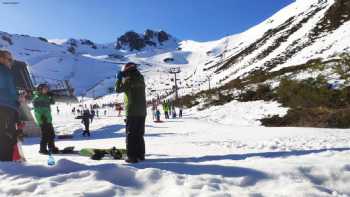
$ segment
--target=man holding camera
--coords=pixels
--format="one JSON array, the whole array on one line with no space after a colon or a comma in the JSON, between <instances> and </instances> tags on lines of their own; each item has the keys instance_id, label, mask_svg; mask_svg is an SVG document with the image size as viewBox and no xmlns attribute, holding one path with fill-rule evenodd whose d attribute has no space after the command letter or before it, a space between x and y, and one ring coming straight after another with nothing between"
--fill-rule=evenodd
<instances>
[{"instance_id":1,"label":"man holding camera","mask_svg":"<svg viewBox=\"0 0 350 197\"><path fill-rule=\"evenodd\" d=\"M145 86L144 78L138 70L135 63L130 62L125 65L124 66L121 71L117 74L116 91L118 93L124 92L125 94L124 100L126 116L126 141L127 155L128 157L125 161L129 163L136 163L145 160L145 144L144 139L145 127L146 109Z\"/></svg>"},{"instance_id":2,"label":"man holding camera","mask_svg":"<svg viewBox=\"0 0 350 197\"><path fill-rule=\"evenodd\" d=\"M53 97L52 93L49 92L49 88L47 84L40 84L37 86L37 90L38 91L34 92L33 102L35 118L38 125L40 126L41 130L41 135L40 148L39 153L44 154L54 153L59 153L59 149L55 146L55 141L54 143L55 136L54 129L52 123L51 107L50 106L55 103Z\"/></svg>"},{"instance_id":3,"label":"man holding camera","mask_svg":"<svg viewBox=\"0 0 350 197\"><path fill-rule=\"evenodd\" d=\"M0 161L12 161L13 151L14 146L17 142L16 124L18 120L18 114L20 102L24 101L24 96L18 96L15 82L14 77L11 71L13 59L11 53L5 50L0 50Z\"/></svg>"}]
</instances>

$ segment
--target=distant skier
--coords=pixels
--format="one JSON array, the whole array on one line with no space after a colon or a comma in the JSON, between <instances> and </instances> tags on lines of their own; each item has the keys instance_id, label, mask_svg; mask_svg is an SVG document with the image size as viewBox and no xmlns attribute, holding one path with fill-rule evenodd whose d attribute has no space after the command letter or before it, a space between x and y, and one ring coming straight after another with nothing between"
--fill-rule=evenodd
<instances>
[{"instance_id":1,"label":"distant skier","mask_svg":"<svg viewBox=\"0 0 350 197\"><path fill-rule=\"evenodd\" d=\"M166 101L164 101L162 105L164 113L165 119L169 119L169 110L168 105Z\"/></svg>"},{"instance_id":2,"label":"distant skier","mask_svg":"<svg viewBox=\"0 0 350 197\"><path fill-rule=\"evenodd\" d=\"M53 97L53 95L49 92L49 88L47 84L39 84L36 92L34 92L33 102L35 118L37 123L41 128L41 137L40 148L39 153L44 154L48 154L49 152L54 153L54 154L59 152L59 150L55 145L54 138L55 140L55 134L54 129L52 123L52 118L50 105L54 104L55 103Z\"/></svg>"},{"instance_id":3,"label":"distant skier","mask_svg":"<svg viewBox=\"0 0 350 197\"><path fill-rule=\"evenodd\" d=\"M84 136L88 135L86 136L90 137L90 123L91 115L89 110L87 109L83 111L82 120L81 122L84 124L85 129L82 135Z\"/></svg>"},{"instance_id":4,"label":"distant skier","mask_svg":"<svg viewBox=\"0 0 350 197\"><path fill-rule=\"evenodd\" d=\"M181 106L179 109L179 118L182 118L183 114L183 110Z\"/></svg>"},{"instance_id":5,"label":"distant skier","mask_svg":"<svg viewBox=\"0 0 350 197\"><path fill-rule=\"evenodd\" d=\"M96 114L95 115L95 110L91 109L90 111L90 115L91 123L92 123L94 118Z\"/></svg>"},{"instance_id":6,"label":"distant skier","mask_svg":"<svg viewBox=\"0 0 350 197\"><path fill-rule=\"evenodd\" d=\"M157 106L153 100L152 107L152 114L153 120L156 120L157 119L156 114L157 110Z\"/></svg>"},{"instance_id":7,"label":"distant skier","mask_svg":"<svg viewBox=\"0 0 350 197\"><path fill-rule=\"evenodd\" d=\"M56 108L57 114L60 114L60 111L58 105Z\"/></svg>"},{"instance_id":8,"label":"distant skier","mask_svg":"<svg viewBox=\"0 0 350 197\"><path fill-rule=\"evenodd\" d=\"M161 114L159 110L157 108L155 113L156 117L156 120L157 122L161 122L160 118Z\"/></svg>"},{"instance_id":9,"label":"distant skier","mask_svg":"<svg viewBox=\"0 0 350 197\"><path fill-rule=\"evenodd\" d=\"M118 111L118 115L120 118L122 110L123 109L120 103L117 103L116 106L116 110Z\"/></svg>"},{"instance_id":10,"label":"distant skier","mask_svg":"<svg viewBox=\"0 0 350 197\"><path fill-rule=\"evenodd\" d=\"M173 110L171 109L173 109L172 104L173 103L169 100L168 99L167 104L169 115L172 115L173 114Z\"/></svg>"},{"instance_id":11,"label":"distant skier","mask_svg":"<svg viewBox=\"0 0 350 197\"><path fill-rule=\"evenodd\" d=\"M140 72L138 71L135 63L130 62L125 65L122 70L117 75L116 88L116 92L120 93L123 92L125 93L124 101L125 105L126 121L126 136L127 157L128 157L125 161L129 163L136 163L145 160L145 144L144 139L145 127L146 109L145 86L144 78Z\"/></svg>"},{"instance_id":12,"label":"distant skier","mask_svg":"<svg viewBox=\"0 0 350 197\"><path fill-rule=\"evenodd\" d=\"M99 118L99 110L97 108L96 113L96 117Z\"/></svg>"},{"instance_id":13,"label":"distant skier","mask_svg":"<svg viewBox=\"0 0 350 197\"><path fill-rule=\"evenodd\" d=\"M177 115L175 107L173 105L172 112L172 117L173 119L177 118Z\"/></svg>"}]
</instances>

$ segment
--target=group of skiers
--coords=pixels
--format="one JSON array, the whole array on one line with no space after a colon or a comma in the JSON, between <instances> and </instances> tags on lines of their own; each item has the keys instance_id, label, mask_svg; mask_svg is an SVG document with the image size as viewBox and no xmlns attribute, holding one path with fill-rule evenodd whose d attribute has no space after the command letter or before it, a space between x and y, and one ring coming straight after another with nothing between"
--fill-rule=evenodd
<instances>
[{"instance_id":1,"label":"group of skiers","mask_svg":"<svg viewBox=\"0 0 350 197\"><path fill-rule=\"evenodd\" d=\"M165 119L169 119L171 114L172 119L173 118L177 118L176 108L175 107L175 103L172 101L168 100L164 100L162 104L162 106L164 113ZM182 108L179 108L179 118L182 118Z\"/></svg>"},{"instance_id":2,"label":"group of skiers","mask_svg":"<svg viewBox=\"0 0 350 197\"><path fill-rule=\"evenodd\" d=\"M124 65L121 71L118 72L115 87L116 93L124 93L124 100L126 119L126 141L127 157L125 161L130 163L134 163L145 160L145 143L144 139L146 111L145 84L143 75L139 71L135 63L130 62ZM14 148L17 143L18 136L17 131L20 130L19 111L20 104L25 102L26 94L18 95L15 83L14 77L11 71L12 63L12 57L11 53L5 50L0 50L0 161L13 161L13 154ZM39 152L43 154L56 153L60 151L55 145L55 134L52 122L51 106L55 102L53 96L50 92L48 84L39 84L33 94L32 100L36 122L41 129L41 136ZM89 127L89 122L92 121L92 115L88 109L84 109L81 119L85 126L85 132L82 134L90 136ZM56 113L60 113L59 107Z\"/></svg>"},{"instance_id":3,"label":"group of skiers","mask_svg":"<svg viewBox=\"0 0 350 197\"><path fill-rule=\"evenodd\" d=\"M162 104L161 105L164 113L164 118L166 119L170 119L170 115L173 118L178 118L176 117L182 118L182 111L183 111L181 107L177 108L179 113L176 112L175 102L170 100L165 100L161 103L157 100L153 100L152 103L152 110L153 120L156 122L161 122L160 118L161 114L160 109L159 111L158 105Z\"/></svg>"}]
</instances>

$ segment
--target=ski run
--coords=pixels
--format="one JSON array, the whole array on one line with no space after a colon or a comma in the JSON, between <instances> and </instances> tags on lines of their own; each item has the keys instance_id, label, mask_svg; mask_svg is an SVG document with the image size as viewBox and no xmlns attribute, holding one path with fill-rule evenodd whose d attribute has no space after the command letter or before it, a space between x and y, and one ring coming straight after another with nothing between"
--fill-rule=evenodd
<instances>
[{"instance_id":1,"label":"ski run","mask_svg":"<svg viewBox=\"0 0 350 197\"><path fill-rule=\"evenodd\" d=\"M121 160L104 159L99 161L77 155L53 155L57 165L47 166L47 156L38 154L39 138L26 138L23 147L27 163L0 163L0 196L86 196L90 197L123 196L249 196L253 197L268 196L350 196L350 190L350 135L349 130L304 128L269 128L261 127L256 119L269 114L282 114L286 111L276 103L267 103L258 101L248 103L230 102L230 108L212 109L205 111L185 110L183 119L170 119L161 123L154 123L150 114L146 122L146 161L135 164L128 164ZM107 109L107 114L95 119L91 126L91 138L82 137L82 125L71 113L71 107L66 104L59 104L61 111L59 115L53 111L56 133L75 134L73 139L57 140L57 147L75 146L77 150L88 147L95 148L125 147L124 120L111 108ZM215 119L218 113L222 114L219 119Z\"/></svg>"}]
</instances>

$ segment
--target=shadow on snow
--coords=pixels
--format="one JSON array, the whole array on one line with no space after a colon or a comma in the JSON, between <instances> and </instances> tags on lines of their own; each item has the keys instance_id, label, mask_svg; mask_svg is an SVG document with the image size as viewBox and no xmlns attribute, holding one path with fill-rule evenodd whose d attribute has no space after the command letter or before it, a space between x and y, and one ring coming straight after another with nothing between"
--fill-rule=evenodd
<instances>
[{"instance_id":1,"label":"shadow on snow","mask_svg":"<svg viewBox=\"0 0 350 197\"><path fill-rule=\"evenodd\" d=\"M147 160L153 162L204 162L208 161L227 160L243 160L255 157L268 158L281 158L295 156L301 156L311 154L316 154L328 151L335 151L339 152L346 151L350 151L350 148L328 148L330 149L308 150L298 150L292 151L270 152L253 153L241 154L219 155L214 155L199 157L177 158L152 159Z\"/></svg>"}]
</instances>

